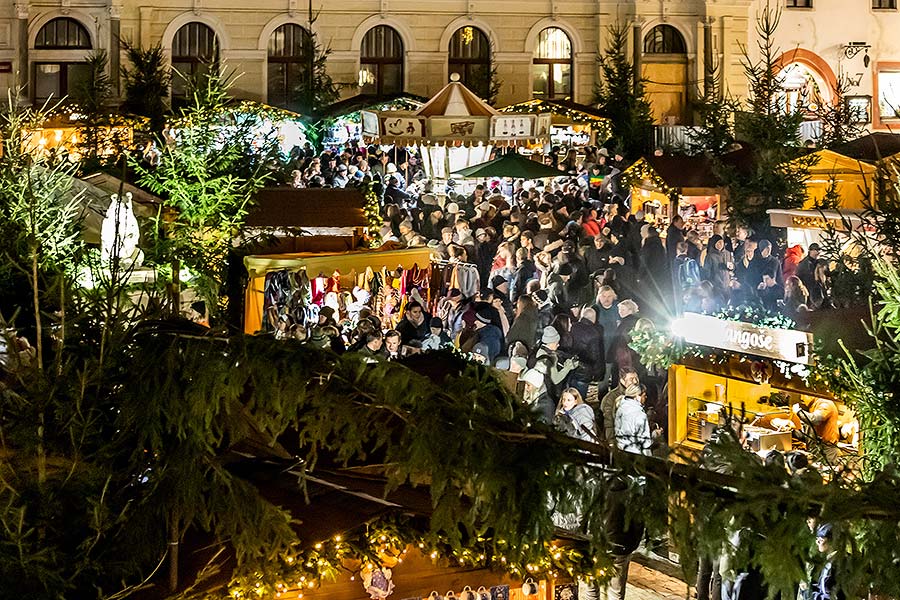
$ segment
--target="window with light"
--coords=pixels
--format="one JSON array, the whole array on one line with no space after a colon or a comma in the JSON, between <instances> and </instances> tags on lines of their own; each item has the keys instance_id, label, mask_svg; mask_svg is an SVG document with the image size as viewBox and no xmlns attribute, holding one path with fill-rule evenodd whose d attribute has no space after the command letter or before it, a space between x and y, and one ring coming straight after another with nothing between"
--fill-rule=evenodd
<instances>
[{"instance_id":1,"label":"window with light","mask_svg":"<svg viewBox=\"0 0 900 600\"><path fill-rule=\"evenodd\" d=\"M539 99L566 99L572 97L572 73L573 69L571 40L565 32L558 28L551 27L543 30L539 34L533 60L533 97Z\"/></svg>"}]
</instances>

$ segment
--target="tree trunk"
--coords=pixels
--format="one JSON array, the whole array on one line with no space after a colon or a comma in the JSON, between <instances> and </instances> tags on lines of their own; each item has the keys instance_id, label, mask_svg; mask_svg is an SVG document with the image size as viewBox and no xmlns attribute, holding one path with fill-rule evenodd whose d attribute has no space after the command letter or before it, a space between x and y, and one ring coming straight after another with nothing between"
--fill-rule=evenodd
<instances>
[{"instance_id":1,"label":"tree trunk","mask_svg":"<svg viewBox=\"0 0 900 600\"><path fill-rule=\"evenodd\" d=\"M35 320L36 332L36 358L38 370L42 370L43 366L42 341L42 327L39 302L38 267L38 257L37 250L35 247L32 251L32 290L33 308Z\"/></svg>"},{"instance_id":2,"label":"tree trunk","mask_svg":"<svg viewBox=\"0 0 900 600\"><path fill-rule=\"evenodd\" d=\"M59 292L60 310L60 328L58 333L57 352L57 375L62 375L63 363L63 354L65 341L66 327L65 287L65 277L61 276L59 284L60 288Z\"/></svg>"},{"instance_id":3,"label":"tree trunk","mask_svg":"<svg viewBox=\"0 0 900 600\"><path fill-rule=\"evenodd\" d=\"M180 312L180 262L178 259L174 259L171 264L172 270L171 296L170 300L171 306L171 316L177 317Z\"/></svg>"}]
</instances>

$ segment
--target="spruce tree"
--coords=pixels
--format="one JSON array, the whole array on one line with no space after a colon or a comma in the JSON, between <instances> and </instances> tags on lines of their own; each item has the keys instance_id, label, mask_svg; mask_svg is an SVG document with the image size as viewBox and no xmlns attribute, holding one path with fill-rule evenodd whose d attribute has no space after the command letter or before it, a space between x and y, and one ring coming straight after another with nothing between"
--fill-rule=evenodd
<instances>
[{"instance_id":1,"label":"spruce tree","mask_svg":"<svg viewBox=\"0 0 900 600\"><path fill-rule=\"evenodd\" d=\"M126 52L128 66L123 66L122 71L125 96L121 108L126 113L148 117L151 132L161 133L165 123L165 116L168 110L167 101L171 81L171 77L164 52L159 44L146 49L122 40L122 45Z\"/></svg>"},{"instance_id":2,"label":"spruce tree","mask_svg":"<svg viewBox=\"0 0 900 600\"><path fill-rule=\"evenodd\" d=\"M648 152L651 146L653 131L653 123L650 105L646 98L640 74L636 72L626 53L628 41L628 27L618 22L607 27L607 44L604 53L598 58L603 80L595 89L595 102L606 117L610 119L612 124L612 138L617 148L630 157L638 157Z\"/></svg>"},{"instance_id":3,"label":"spruce tree","mask_svg":"<svg viewBox=\"0 0 900 600\"><path fill-rule=\"evenodd\" d=\"M788 106L786 94L778 77L779 66L777 60L780 54L774 41L781 14L781 7L773 9L767 4L758 15L756 23L758 58L752 58L745 47L742 62L749 87L749 95L743 103L745 110L735 115L736 135L749 149L750 159L740 164L730 162L720 163L720 170L729 190L727 206L731 220L748 224L758 231L769 229L767 210L775 208L790 209L802 207L806 199L806 184L810 168L816 163L816 157L803 147L799 129L807 114L804 106Z\"/></svg>"}]
</instances>

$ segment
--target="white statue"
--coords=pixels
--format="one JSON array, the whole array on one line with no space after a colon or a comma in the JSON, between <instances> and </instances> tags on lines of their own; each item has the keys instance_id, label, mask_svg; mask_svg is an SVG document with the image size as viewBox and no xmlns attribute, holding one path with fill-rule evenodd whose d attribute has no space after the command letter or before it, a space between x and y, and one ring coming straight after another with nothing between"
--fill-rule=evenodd
<instances>
[{"instance_id":1,"label":"white statue","mask_svg":"<svg viewBox=\"0 0 900 600\"><path fill-rule=\"evenodd\" d=\"M112 266L114 258L118 258L120 269L138 268L142 265L143 253L138 247L140 236L139 226L132 205L132 196L131 192L126 192L124 199L119 198L118 194L113 194L101 227L101 261L104 266Z\"/></svg>"}]
</instances>

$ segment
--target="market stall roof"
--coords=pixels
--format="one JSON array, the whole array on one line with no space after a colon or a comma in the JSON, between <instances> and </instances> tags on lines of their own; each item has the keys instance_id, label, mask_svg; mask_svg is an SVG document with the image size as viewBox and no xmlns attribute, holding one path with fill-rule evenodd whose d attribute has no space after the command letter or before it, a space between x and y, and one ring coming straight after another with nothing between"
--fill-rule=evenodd
<instances>
[{"instance_id":1,"label":"market stall roof","mask_svg":"<svg viewBox=\"0 0 900 600\"><path fill-rule=\"evenodd\" d=\"M564 174L559 170L530 159L516 152L510 152L492 160L462 169L453 175L464 178L506 177L528 179L535 179L556 177Z\"/></svg>"},{"instance_id":2,"label":"market stall roof","mask_svg":"<svg viewBox=\"0 0 900 600\"><path fill-rule=\"evenodd\" d=\"M464 85L458 81L451 81L420 109L416 111L416 115L428 117L437 116L490 116L500 114L497 110L490 106Z\"/></svg>"},{"instance_id":3,"label":"market stall roof","mask_svg":"<svg viewBox=\"0 0 900 600\"><path fill-rule=\"evenodd\" d=\"M389 111L361 111L362 133L365 141L385 144L430 146L527 145L546 142L549 138L551 114L502 114L487 104L460 82L458 74L453 74L449 83L421 108L415 112Z\"/></svg>"},{"instance_id":4,"label":"market stall roof","mask_svg":"<svg viewBox=\"0 0 900 600\"><path fill-rule=\"evenodd\" d=\"M610 123L610 119L603 115L599 109L586 105L567 100L535 99L507 106L499 110L503 112L548 112L552 114L554 125Z\"/></svg>"},{"instance_id":5,"label":"market stall roof","mask_svg":"<svg viewBox=\"0 0 900 600\"><path fill-rule=\"evenodd\" d=\"M297 189L288 187L264 188L257 193L256 203L250 210L245 223L247 227L342 227L347 228L366 227L368 223L364 212L365 198L361 191L351 189L311 188Z\"/></svg>"},{"instance_id":6,"label":"market stall roof","mask_svg":"<svg viewBox=\"0 0 900 600\"><path fill-rule=\"evenodd\" d=\"M363 110L397 110L414 111L419 109L428 102L428 98L408 93L401 93L382 96L371 94L362 94L350 97L332 104L322 111L322 118L335 118L347 115Z\"/></svg>"},{"instance_id":7,"label":"market stall roof","mask_svg":"<svg viewBox=\"0 0 900 600\"><path fill-rule=\"evenodd\" d=\"M642 180L648 178L641 176L645 169L649 169L667 187L675 189L712 189L721 187L721 182L715 173L710 159L704 156L686 156L672 155L670 156L648 156L640 159L627 168L625 172Z\"/></svg>"},{"instance_id":8,"label":"market stall roof","mask_svg":"<svg viewBox=\"0 0 900 600\"><path fill-rule=\"evenodd\" d=\"M838 146L832 149L838 153L851 158L872 163L891 157L900 153L900 134L884 132L874 132Z\"/></svg>"}]
</instances>

